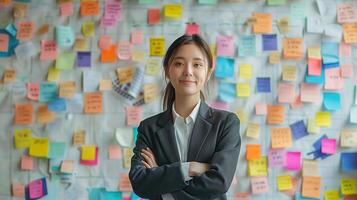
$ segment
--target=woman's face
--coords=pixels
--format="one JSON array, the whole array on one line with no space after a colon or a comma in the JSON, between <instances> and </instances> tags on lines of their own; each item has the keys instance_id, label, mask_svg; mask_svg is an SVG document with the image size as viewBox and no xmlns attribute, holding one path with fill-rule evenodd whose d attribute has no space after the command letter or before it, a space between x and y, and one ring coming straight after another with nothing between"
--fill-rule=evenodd
<instances>
[{"instance_id":1,"label":"woman's face","mask_svg":"<svg viewBox=\"0 0 357 200\"><path fill-rule=\"evenodd\" d=\"M189 96L196 95L200 96L200 92L203 87L208 80L212 72L208 68L208 62L206 57L202 50L194 44L187 44L180 47L174 56L170 65L168 71L166 75L172 84L175 89L176 96Z\"/></svg>"}]
</instances>

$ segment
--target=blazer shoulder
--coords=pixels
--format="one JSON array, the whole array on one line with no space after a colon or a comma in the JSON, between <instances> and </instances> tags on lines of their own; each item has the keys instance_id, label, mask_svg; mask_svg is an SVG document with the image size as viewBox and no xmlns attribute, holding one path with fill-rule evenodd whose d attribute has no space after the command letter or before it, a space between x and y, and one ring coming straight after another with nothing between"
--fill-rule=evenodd
<instances>
[{"instance_id":1,"label":"blazer shoulder","mask_svg":"<svg viewBox=\"0 0 357 200\"><path fill-rule=\"evenodd\" d=\"M236 122L240 123L239 117L234 113L229 111L221 110L213 108L209 108L211 109L213 118L219 120L229 120L238 121Z\"/></svg>"},{"instance_id":2,"label":"blazer shoulder","mask_svg":"<svg viewBox=\"0 0 357 200\"><path fill-rule=\"evenodd\" d=\"M154 127L158 126L158 122L164 117L165 112L161 112L161 113L156 114L152 116L145 118L147 119L142 120L140 125L144 127Z\"/></svg>"}]
</instances>

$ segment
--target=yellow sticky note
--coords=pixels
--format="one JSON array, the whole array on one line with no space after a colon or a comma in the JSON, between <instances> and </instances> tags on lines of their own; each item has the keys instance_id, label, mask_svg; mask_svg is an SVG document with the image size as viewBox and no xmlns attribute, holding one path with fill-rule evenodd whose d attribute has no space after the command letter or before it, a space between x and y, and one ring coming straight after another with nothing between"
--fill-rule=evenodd
<instances>
[{"instance_id":1,"label":"yellow sticky note","mask_svg":"<svg viewBox=\"0 0 357 200\"><path fill-rule=\"evenodd\" d=\"M277 176L277 180L278 188L279 191L288 190L292 189L293 185L292 184L292 180L290 175L284 175L282 176Z\"/></svg>"},{"instance_id":2,"label":"yellow sticky note","mask_svg":"<svg viewBox=\"0 0 357 200\"><path fill-rule=\"evenodd\" d=\"M237 83L236 89L237 95L237 97L249 97L250 95L250 84L248 83Z\"/></svg>"},{"instance_id":3,"label":"yellow sticky note","mask_svg":"<svg viewBox=\"0 0 357 200\"><path fill-rule=\"evenodd\" d=\"M150 56L163 56L165 53L165 38L161 37L162 38L150 38Z\"/></svg>"},{"instance_id":4,"label":"yellow sticky note","mask_svg":"<svg viewBox=\"0 0 357 200\"><path fill-rule=\"evenodd\" d=\"M172 19L181 19L182 17L182 5L180 4L168 4L164 5L164 17Z\"/></svg>"},{"instance_id":5,"label":"yellow sticky note","mask_svg":"<svg viewBox=\"0 0 357 200\"><path fill-rule=\"evenodd\" d=\"M48 156L49 148L49 139L47 138L33 138L31 143L29 151L29 155L35 157L46 157Z\"/></svg>"},{"instance_id":6,"label":"yellow sticky note","mask_svg":"<svg viewBox=\"0 0 357 200\"><path fill-rule=\"evenodd\" d=\"M150 59L146 61L146 66L145 73L149 75L154 76L158 74L160 67L160 61L156 59Z\"/></svg>"},{"instance_id":7,"label":"yellow sticky note","mask_svg":"<svg viewBox=\"0 0 357 200\"><path fill-rule=\"evenodd\" d=\"M130 168L131 164L131 159L133 155L133 149L131 148L123 148L124 159L123 162L123 168Z\"/></svg>"},{"instance_id":8,"label":"yellow sticky note","mask_svg":"<svg viewBox=\"0 0 357 200\"><path fill-rule=\"evenodd\" d=\"M252 65L250 64L240 64L239 67L239 77L242 79L251 79L252 77Z\"/></svg>"},{"instance_id":9,"label":"yellow sticky note","mask_svg":"<svg viewBox=\"0 0 357 200\"><path fill-rule=\"evenodd\" d=\"M249 176L267 176L267 157L265 156L261 156L260 159L256 160L249 160L248 163L248 172Z\"/></svg>"},{"instance_id":10,"label":"yellow sticky note","mask_svg":"<svg viewBox=\"0 0 357 200\"><path fill-rule=\"evenodd\" d=\"M119 79L120 84L130 83L132 80L135 72L135 68L133 67L125 67L123 68L119 68L116 70L118 79Z\"/></svg>"},{"instance_id":11,"label":"yellow sticky note","mask_svg":"<svg viewBox=\"0 0 357 200\"><path fill-rule=\"evenodd\" d=\"M156 97L158 97L159 91L158 93L159 89L158 86L155 84L145 84L144 87L144 101L145 103L149 103L154 100L155 100Z\"/></svg>"},{"instance_id":12,"label":"yellow sticky note","mask_svg":"<svg viewBox=\"0 0 357 200\"><path fill-rule=\"evenodd\" d=\"M324 200L339 200L339 191L336 189L332 189L334 190L326 190L324 193Z\"/></svg>"},{"instance_id":13,"label":"yellow sticky note","mask_svg":"<svg viewBox=\"0 0 357 200\"><path fill-rule=\"evenodd\" d=\"M308 125L307 129L308 133L315 134L321 133L320 132L320 126L319 128L316 124L316 122L315 118L309 118L308 121Z\"/></svg>"},{"instance_id":14,"label":"yellow sticky note","mask_svg":"<svg viewBox=\"0 0 357 200\"><path fill-rule=\"evenodd\" d=\"M52 67L48 70L48 74L47 79L49 82L55 82L59 80L60 76L60 70L56 68Z\"/></svg>"},{"instance_id":15,"label":"yellow sticky note","mask_svg":"<svg viewBox=\"0 0 357 200\"><path fill-rule=\"evenodd\" d=\"M76 87L75 81L70 81L66 82L60 83L59 90L59 97L64 98L72 98L74 96Z\"/></svg>"},{"instance_id":16,"label":"yellow sticky note","mask_svg":"<svg viewBox=\"0 0 357 200\"><path fill-rule=\"evenodd\" d=\"M248 137L253 138L257 138L255 139L259 138L260 125L255 123L249 123L247 128L246 135Z\"/></svg>"},{"instance_id":17,"label":"yellow sticky note","mask_svg":"<svg viewBox=\"0 0 357 200\"><path fill-rule=\"evenodd\" d=\"M88 43L87 39L83 38L77 38L74 45L74 50L79 51L88 51Z\"/></svg>"},{"instance_id":18,"label":"yellow sticky note","mask_svg":"<svg viewBox=\"0 0 357 200\"><path fill-rule=\"evenodd\" d=\"M280 62L280 53L278 52L271 52L269 55L269 63L272 64L279 64Z\"/></svg>"},{"instance_id":19,"label":"yellow sticky note","mask_svg":"<svg viewBox=\"0 0 357 200\"><path fill-rule=\"evenodd\" d=\"M110 80L101 80L100 82L99 89L100 91L111 90L112 88L112 81Z\"/></svg>"},{"instance_id":20,"label":"yellow sticky note","mask_svg":"<svg viewBox=\"0 0 357 200\"><path fill-rule=\"evenodd\" d=\"M325 112L321 111L322 112L317 112L316 115L316 125L320 127L330 127L331 121L331 117L329 112Z\"/></svg>"},{"instance_id":21,"label":"yellow sticky note","mask_svg":"<svg viewBox=\"0 0 357 200\"><path fill-rule=\"evenodd\" d=\"M32 141L32 131L30 129L26 129L18 130L20 129L15 129L14 132L14 138L15 148L26 148L30 146Z\"/></svg>"},{"instance_id":22,"label":"yellow sticky note","mask_svg":"<svg viewBox=\"0 0 357 200\"><path fill-rule=\"evenodd\" d=\"M244 112L244 108L240 108L236 110L236 114L239 118L241 123L243 124L247 123L248 119L248 117L245 111Z\"/></svg>"},{"instance_id":23,"label":"yellow sticky note","mask_svg":"<svg viewBox=\"0 0 357 200\"><path fill-rule=\"evenodd\" d=\"M343 24L343 28L344 42L348 44L357 43L357 24L356 22L354 23L347 23Z\"/></svg>"},{"instance_id":24,"label":"yellow sticky note","mask_svg":"<svg viewBox=\"0 0 357 200\"><path fill-rule=\"evenodd\" d=\"M91 161L95 159L95 155L96 147L93 145L83 145L82 147L81 156L81 160L89 160Z\"/></svg>"},{"instance_id":25,"label":"yellow sticky note","mask_svg":"<svg viewBox=\"0 0 357 200\"><path fill-rule=\"evenodd\" d=\"M95 26L94 22L85 22L84 24L83 22L82 29L83 35L86 37L90 37L94 36L95 32Z\"/></svg>"},{"instance_id":26,"label":"yellow sticky note","mask_svg":"<svg viewBox=\"0 0 357 200\"><path fill-rule=\"evenodd\" d=\"M357 193L356 186L356 180L353 178L342 178L340 182L341 190L342 195L348 195L355 194Z\"/></svg>"},{"instance_id":27,"label":"yellow sticky note","mask_svg":"<svg viewBox=\"0 0 357 200\"><path fill-rule=\"evenodd\" d=\"M145 52L143 51L138 50L134 50L132 54L132 60L138 62L142 62L145 58Z\"/></svg>"},{"instance_id":28,"label":"yellow sticky note","mask_svg":"<svg viewBox=\"0 0 357 200\"><path fill-rule=\"evenodd\" d=\"M283 67L283 77L282 77L284 81L296 81L297 77L297 68L295 66L291 66L288 65L284 66Z\"/></svg>"},{"instance_id":29,"label":"yellow sticky note","mask_svg":"<svg viewBox=\"0 0 357 200\"><path fill-rule=\"evenodd\" d=\"M5 83L9 83L15 80L16 80L16 70L14 69L6 69L4 72L3 82ZM0 39L0 45L1 43L1 37Z\"/></svg>"},{"instance_id":30,"label":"yellow sticky note","mask_svg":"<svg viewBox=\"0 0 357 200\"><path fill-rule=\"evenodd\" d=\"M321 51L320 47L316 46L310 46L312 47L308 47L308 57L310 58L321 59Z\"/></svg>"}]
</instances>

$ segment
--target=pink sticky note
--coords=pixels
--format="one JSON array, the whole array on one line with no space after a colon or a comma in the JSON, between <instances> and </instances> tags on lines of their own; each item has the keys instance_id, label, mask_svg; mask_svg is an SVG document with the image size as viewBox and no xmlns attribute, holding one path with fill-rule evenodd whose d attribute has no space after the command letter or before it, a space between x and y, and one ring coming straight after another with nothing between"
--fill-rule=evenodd
<instances>
[{"instance_id":1,"label":"pink sticky note","mask_svg":"<svg viewBox=\"0 0 357 200\"><path fill-rule=\"evenodd\" d=\"M252 177L251 180L251 185L252 193L255 194L260 194L265 193L269 191L268 180L267 182L267 177Z\"/></svg>"},{"instance_id":2,"label":"pink sticky note","mask_svg":"<svg viewBox=\"0 0 357 200\"><path fill-rule=\"evenodd\" d=\"M334 139L324 138L323 140L322 138L321 145L321 152L323 153L330 154L334 154L336 151L336 139Z\"/></svg>"},{"instance_id":3,"label":"pink sticky note","mask_svg":"<svg viewBox=\"0 0 357 200\"><path fill-rule=\"evenodd\" d=\"M229 105L227 103L215 101L214 102L210 102L209 105L213 108L223 110L228 110Z\"/></svg>"},{"instance_id":4,"label":"pink sticky note","mask_svg":"<svg viewBox=\"0 0 357 200\"><path fill-rule=\"evenodd\" d=\"M80 160L80 163L81 165L94 166L98 164L98 151L99 151L98 147L96 147L95 158L94 160Z\"/></svg>"},{"instance_id":5,"label":"pink sticky note","mask_svg":"<svg viewBox=\"0 0 357 200\"><path fill-rule=\"evenodd\" d=\"M15 197L21 197L21 198L25 197L25 188L24 184L20 183L12 183L12 196Z\"/></svg>"},{"instance_id":6,"label":"pink sticky note","mask_svg":"<svg viewBox=\"0 0 357 200\"><path fill-rule=\"evenodd\" d=\"M351 52L352 46L351 44L347 44L343 42L341 42L340 45L339 51L340 55L345 57L349 57L351 56Z\"/></svg>"},{"instance_id":7,"label":"pink sticky note","mask_svg":"<svg viewBox=\"0 0 357 200\"><path fill-rule=\"evenodd\" d=\"M21 159L21 169L24 170L32 170L34 169L33 162L33 158L29 156L23 155Z\"/></svg>"},{"instance_id":8,"label":"pink sticky note","mask_svg":"<svg viewBox=\"0 0 357 200\"><path fill-rule=\"evenodd\" d=\"M60 4L61 14L61 16L72 16L73 14L73 3L71 2L67 2Z\"/></svg>"},{"instance_id":9,"label":"pink sticky note","mask_svg":"<svg viewBox=\"0 0 357 200\"><path fill-rule=\"evenodd\" d=\"M99 44L100 49L107 50L108 50L111 44L112 44L112 40L111 36L107 35L104 35L100 37Z\"/></svg>"},{"instance_id":10,"label":"pink sticky note","mask_svg":"<svg viewBox=\"0 0 357 200\"><path fill-rule=\"evenodd\" d=\"M321 90L319 85L317 84L315 84L301 83L301 95L300 97L302 102L304 102L319 103L321 100Z\"/></svg>"},{"instance_id":11,"label":"pink sticky note","mask_svg":"<svg viewBox=\"0 0 357 200\"><path fill-rule=\"evenodd\" d=\"M60 171L66 173L73 173L74 168L74 164L73 160L63 160L61 166Z\"/></svg>"},{"instance_id":12,"label":"pink sticky note","mask_svg":"<svg viewBox=\"0 0 357 200\"><path fill-rule=\"evenodd\" d=\"M41 49L40 60L55 60L57 57L57 46L55 41L53 40L42 40L41 43Z\"/></svg>"},{"instance_id":13,"label":"pink sticky note","mask_svg":"<svg viewBox=\"0 0 357 200\"><path fill-rule=\"evenodd\" d=\"M286 154L285 165L286 169L291 170L300 170L301 168L301 152L287 152Z\"/></svg>"},{"instance_id":14,"label":"pink sticky note","mask_svg":"<svg viewBox=\"0 0 357 200\"><path fill-rule=\"evenodd\" d=\"M339 90L343 89L343 79L340 74L340 68L330 68L325 70L325 83L324 88L327 90Z\"/></svg>"},{"instance_id":15,"label":"pink sticky note","mask_svg":"<svg viewBox=\"0 0 357 200\"><path fill-rule=\"evenodd\" d=\"M321 74L321 59L308 58L308 75L313 76L320 76Z\"/></svg>"},{"instance_id":16,"label":"pink sticky note","mask_svg":"<svg viewBox=\"0 0 357 200\"><path fill-rule=\"evenodd\" d=\"M127 125L130 126L135 125L139 125L142 117L142 111L141 107L135 106L130 106L126 108Z\"/></svg>"},{"instance_id":17,"label":"pink sticky note","mask_svg":"<svg viewBox=\"0 0 357 200\"><path fill-rule=\"evenodd\" d=\"M234 57L235 49L234 38L235 37L231 36L218 35L216 40L217 44L216 48L217 50L217 55L219 56L223 56Z\"/></svg>"},{"instance_id":18,"label":"pink sticky note","mask_svg":"<svg viewBox=\"0 0 357 200\"><path fill-rule=\"evenodd\" d=\"M142 31L140 30L134 30L133 32L132 30L131 37L131 43L134 44L142 44L143 42L144 35Z\"/></svg>"},{"instance_id":19,"label":"pink sticky note","mask_svg":"<svg viewBox=\"0 0 357 200\"><path fill-rule=\"evenodd\" d=\"M272 167L283 167L285 163L285 155L286 153L284 149L270 149L268 155L269 166Z\"/></svg>"},{"instance_id":20,"label":"pink sticky note","mask_svg":"<svg viewBox=\"0 0 357 200\"><path fill-rule=\"evenodd\" d=\"M118 50L117 54L119 59L122 60L129 60L132 56L132 44L131 44L127 41L120 41L118 44Z\"/></svg>"},{"instance_id":21,"label":"pink sticky note","mask_svg":"<svg viewBox=\"0 0 357 200\"><path fill-rule=\"evenodd\" d=\"M39 89L40 91L39 84L40 83L29 83L31 82L27 83L27 97L31 100L38 100L39 94Z\"/></svg>"},{"instance_id":22,"label":"pink sticky note","mask_svg":"<svg viewBox=\"0 0 357 200\"><path fill-rule=\"evenodd\" d=\"M109 160L114 160L121 159L122 157L120 147L119 145L109 145L108 148L108 156Z\"/></svg>"},{"instance_id":23,"label":"pink sticky note","mask_svg":"<svg viewBox=\"0 0 357 200\"><path fill-rule=\"evenodd\" d=\"M266 115L267 113L267 105L264 103L256 103L255 106L255 111L256 115Z\"/></svg>"},{"instance_id":24,"label":"pink sticky note","mask_svg":"<svg viewBox=\"0 0 357 200\"><path fill-rule=\"evenodd\" d=\"M250 194L247 192L236 192L234 195L234 200L249 200L250 198Z\"/></svg>"},{"instance_id":25,"label":"pink sticky note","mask_svg":"<svg viewBox=\"0 0 357 200\"><path fill-rule=\"evenodd\" d=\"M42 179L38 179L38 180L33 181L28 185L29 191L29 196L31 199L35 199L40 198L44 195Z\"/></svg>"},{"instance_id":26,"label":"pink sticky note","mask_svg":"<svg viewBox=\"0 0 357 200\"><path fill-rule=\"evenodd\" d=\"M0 52L6 52L8 51L9 41L9 36L6 34L4 34L0 33Z\"/></svg>"},{"instance_id":27,"label":"pink sticky note","mask_svg":"<svg viewBox=\"0 0 357 200\"><path fill-rule=\"evenodd\" d=\"M186 33L187 35L200 34L200 26L198 24L194 23L188 23L186 26Z\"/></svg>"},{"instance_id":28,"label":"pink sticky note","mask_svg":"<svg viewBox=\"0 0 357 200\"><path fill-rule=\"evenodd\" d=\"M296 95L294 99L294 100L290 105L292 109L296 109L302 107L303 105L301 101L301 96L300 95Z\"/></svg>"},{"instance_id":29,"label":"pink sticky note","mask_svg":"<svg viewBox=\"0 0 357 200\"><path fill-rule=\"evenodd\" d=\"M342 64L341 67L341 77L344 78L351 78L353 75L353 68L352 64Z\"/></svg>"},{"instance_id":30,"label":"pink sticky note","mask_svg":"<svg viewBox=\"0 0 357 200\"><path fill-rule=\"evenodd\" d=\"M284 83L286 82L282 83L284 82L278 84L278 102L281 103L292 103L294 101L295 93L295 88L294 84L290 83Z\"/></svg>"}]
</instances>

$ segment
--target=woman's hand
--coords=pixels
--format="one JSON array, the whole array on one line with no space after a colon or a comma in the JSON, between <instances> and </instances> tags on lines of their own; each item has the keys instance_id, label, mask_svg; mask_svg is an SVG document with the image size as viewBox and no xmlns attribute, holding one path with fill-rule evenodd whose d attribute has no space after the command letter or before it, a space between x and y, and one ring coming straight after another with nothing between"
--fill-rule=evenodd
<instances>
[{"instance_id":1,"label":"woman's hand","mask_svg":"<svg viewBox=\"0 0 357 200\"><path fill-rule=\"evenodd\" d=\"M190 162L189 165L189 176L191 177L195 176L199 176L205 172L209 170L210 166L210 165L206 163L194 162Z\"/></svg>"},{"instance_id":2,"label":"woman's hand","mask_svg":"<svg viewBox=\"0 0 357 200\"><path fill-rule=\"evenodd\" d=\"M158 167L158 165L157 165L155 157L152 151L147 147L141 150L141 156L145 159L141 161L144 165L145 167L150 169L151 168Z\"/></svg>"}]
</instances>

